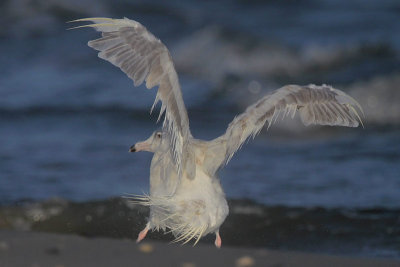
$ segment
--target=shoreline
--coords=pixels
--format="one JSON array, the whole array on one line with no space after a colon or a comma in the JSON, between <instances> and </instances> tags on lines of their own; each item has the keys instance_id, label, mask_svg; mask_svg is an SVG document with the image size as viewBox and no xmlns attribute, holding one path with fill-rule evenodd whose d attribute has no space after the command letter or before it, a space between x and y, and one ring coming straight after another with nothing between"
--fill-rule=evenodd
<instances>
[{"instance_id":1,"label":"shoreline","mask_svg":"<svg viewBox=\"0 0 400 267\"><path fill-rule=\"evenodd\" d=\"M363 258L288 251L277 251L266 249L252 248L241 248L225 246L217 250L213 245L199 244L195 247L189 245L170 244L158 241L145 241L139 244L127 239L115 239L99 237L93 238L88 238L75 235L57 234L40 232L0 230L0 266L10 267L19 266L56 266L60 267L75 266L180 266L188 267L203 266L305 266L309 267L316 266L361 266L365 267L374 266L400 266L400 261L389 259Z\"/></svg>"},{"instance_id":2,"label":"shoreline","mask_svg":"<svg viewBox=\"0 0 400 267\"><path fill-rule=\"evenodd\" d=\"M224 246L243 248L271 249L281 251L296 251L308 253L335 255L347 257L363 257L400 259L396 239L400 229L397 223L399 210L375 209L370 210L309 208L302 208L278 206L267 206L248 200L229 200L230 213L220 230ZM0 206L0 230L28 231L64 234L74 234L88 238L103 237L125 239L132 240L143 229L149 211L147 207L136 205L120 198L77 203L61 199L55 199L39 202L30 202L9 206ZM174 239L172 235L156 231L149 233L148 240L162 241L167 243ZM207 235L198 242L207 245L213 244L215 236ZM376 223L379 218L379 224Z\"/></svg>"}]
</instances>

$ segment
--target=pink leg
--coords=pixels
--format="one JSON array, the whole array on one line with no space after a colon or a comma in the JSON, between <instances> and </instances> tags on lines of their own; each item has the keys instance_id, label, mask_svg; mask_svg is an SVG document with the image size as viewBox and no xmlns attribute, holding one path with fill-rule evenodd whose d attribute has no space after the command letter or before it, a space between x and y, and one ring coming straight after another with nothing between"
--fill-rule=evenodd
<instances>
[{"instance_id":1,"label":"pink leg","mask_svg":"<svg viewBox=\"0 0 400 267\"><path fill-rule=\"evenodd\" d=\"M150 229L148 223L145 228L139 233L137 238L136 243L138 243L143 240L146 236L149 230Z\"/></svg>"},{"instance_id":2,"label":"pink leg","mask_svg":"<svg viewBox=\"0 0 400 267\"><path fill-rule=\"evenodd\" d=\"M219 231L217 231L216 234L215 245L217 248L221 248L222 242L221 238L219 234Z\"/></svg>"}]
</instances>

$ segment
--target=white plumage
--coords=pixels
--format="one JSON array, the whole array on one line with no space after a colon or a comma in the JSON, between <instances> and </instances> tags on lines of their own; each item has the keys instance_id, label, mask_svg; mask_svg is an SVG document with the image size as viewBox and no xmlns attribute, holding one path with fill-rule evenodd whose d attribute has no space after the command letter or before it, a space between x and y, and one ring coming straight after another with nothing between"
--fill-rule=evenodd
<instances>
[{"instance_id":1,"label":"white plumage","mask_svg":"<svg viewBox=\"0 0 400 267\"><path fill-rule=\"evenodd\" d=\"M136 196L133 201L150 207L150 217L145 229L139 234L138 241L142 240L150 229L155 230L172 231L177 241L187 242L195 238L195 244L204 236L211 232L216 234L216 247L222 246L218 230L228 214L228 207L223 190L216 175L217 171L226 164L249 137L255 137L268 121L268 127L278 119L289 115L293 117L297 111L304 125L314 124L338 126L357 127L361 121L357 109L362 112L360 105L352 98L343 92L326 85L319 86L313 85L304 86L287 85L265 96L247 108L245 112L237 116L229 125L224 135L210 141L204 141L193 138L189 128L189 122L178 79L170 54L165 46L139 23L130 19L87 18L73 21L74 22L94 22L73 28L91 27L102 33L102 38L90 41L87 45L99 51L98 56L118 67L131 78L136 87L145 82L148 89L159 86L154 105L161 100L161 108L159 119L165 114L162 131L153 133L146 141L140 142L131 147L131 151L149 151L154 153L150 171L150 195Z\"/></svg>"}]
</instances>

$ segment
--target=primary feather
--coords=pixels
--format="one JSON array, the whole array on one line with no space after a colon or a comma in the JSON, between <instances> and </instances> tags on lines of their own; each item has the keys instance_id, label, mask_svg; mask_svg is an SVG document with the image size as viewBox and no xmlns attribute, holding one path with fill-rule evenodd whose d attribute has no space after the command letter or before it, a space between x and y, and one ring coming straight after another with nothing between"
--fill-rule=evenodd
<instances>
[{"instance_id":1,"label":"primary feather","mask_svg":"<svg viewBox=\"0 0 400 267\"><path fill-rule=\"evenodd\" d=\"M236 117L229 125L225 133L221 138L226 141L225 164L229 161L234 154L249 137L257 135L268 120L268 127L276 121L280 117L282 118L290 114L293 118L296 112L298 112L303 123L307 126L311 124L337 126L357 127L362 122L356 108L362 112L361 106L352 98L343 92L326 85L319 86L313 85L304 86L292 85L287 85L265 96L255 103L247 108L245 112Z\"/></svg>"},{"instance_id":2,"label":"primary feather","mask_svg":"<svg viewBox=\"0 0 400 267\"><path fill-rule=\"evenodd\" d=\"M186 109L183 100L177 74L169 52L165 45L138 22L126 18L122 19L98 18L86 18L72 21L73 22L92 22L94 23L71 28L71 29L87 27L91 27L102 33L102 37L88 42L88 45L94 49L99 51L98 56L118 67L130 78L134 81L134 86L139 86L145 81L148 89L158 86L158 91L151 111L157 103L161 100L161 106L159 118L165 113L163 127L170 135L172 154L178 168L178 173L181 173L182 160L188 138L191 136L189 128L189 122Z\"/></svg>"}]
</instances>

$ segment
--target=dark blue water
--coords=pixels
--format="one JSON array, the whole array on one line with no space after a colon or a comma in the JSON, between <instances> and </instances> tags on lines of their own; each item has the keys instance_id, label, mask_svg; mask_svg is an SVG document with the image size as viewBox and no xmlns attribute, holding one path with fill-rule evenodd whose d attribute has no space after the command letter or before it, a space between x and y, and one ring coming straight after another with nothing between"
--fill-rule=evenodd
<instances>
[{"instance_id":1,"label":"dark blue water","mask_svg":"<svg viewBox=\"0 0 400 267\"><path fill-rule=\"evenodd\" d=\"M303 207L400 209L400 19L400 3L396 1L245 1L157 1L142 3L131 1L49 1L7 1L0 3L0 15L4 26L0 32L0 203L11 204L24 199L41 200L56 196L70 200L86 201L148 191L148 179L151 154L129 154L128 147L138 141L147 138L157 127L154 116L148 113L156 92L133 87L132 83L121 71L97 58L96 53L85 45L98 34L89 30L66 31L65 21L90 16L128 17L140 21L169 47L175 60L194 136L200 138L211 139L223 133L228 123L248 105L269 91L289 83L327 83L346 91L360 102L365 112L365 129L305 128L297 120L278 123L245 146L219 174L228 198L248 198L264 204Z\"/></svg>"}]
</instances>

